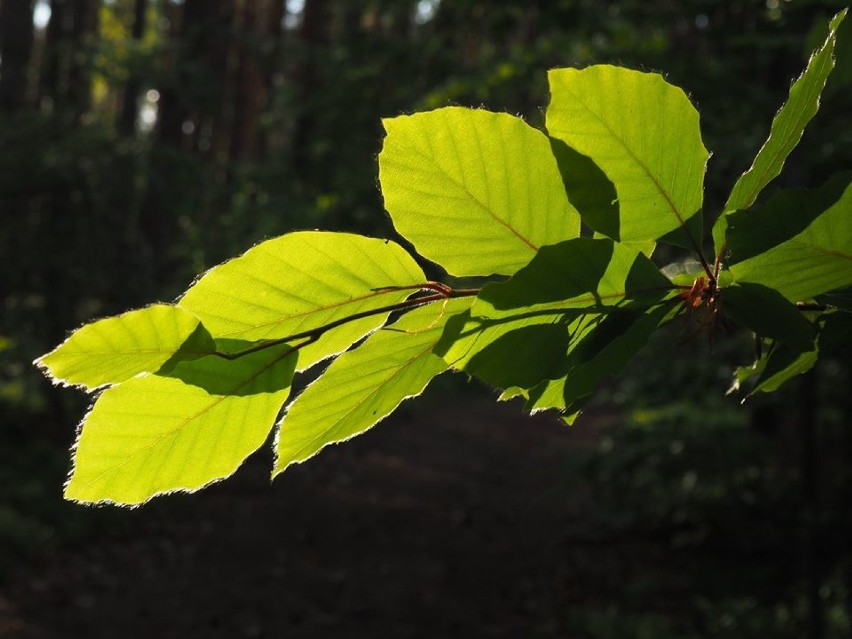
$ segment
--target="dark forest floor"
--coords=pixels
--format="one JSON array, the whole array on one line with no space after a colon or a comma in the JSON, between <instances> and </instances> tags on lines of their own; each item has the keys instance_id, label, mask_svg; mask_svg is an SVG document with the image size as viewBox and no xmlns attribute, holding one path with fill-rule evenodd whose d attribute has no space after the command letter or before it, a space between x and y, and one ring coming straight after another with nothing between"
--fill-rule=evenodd
<instances>
[{"instance_id":1,"label":"dark forest floor","mask_svg":"<svg viewBox=\"0 0 852 639\"><path fill-rule=\"evenodd\" d=\"M269 484L270 453L267 446L228 480L193 495L171 495L134 510L63 506L66 533L16 561L0 583L0 639L36 639L440 637L612 639L733 637L741 639L804 637L803 543L795 489L772 470L767 439L746 429L703 424L690 431L686 424L626 431L605 414L587 415L571 428L552 415L526 416L517 404L498 404L490 398L442 393L436 389L354 441L330 448ZM834 629L826 638L848 637L846 585L835 578L839 551L830 547L848 538L842 528L824 539L825 575L832 590L824 607Z\"/></svg>"},{"instance_id":2,"label":"dark forest floor","mask_svg":"<svg viewBox=\"0 0 852 639\"><path fill-rule=\"evenodd\" d=\"M584 508L583 487L566 483L566 455L594 440L593 426L566 427L552 415L529 418L515 406L477 400L465 406L448 406L421 401L353 442L327 450L311 461L288 471L270 487L268 479L269 454L257 455L231 479L193 496L166 496L146 507L118 515L121 531L93 541L59 548L14 573L0 596L0 636L5 638L280 637L486 637L565 636L568 610L595 596L575 587L564 535Z\"/></svg>"}]
</instances>

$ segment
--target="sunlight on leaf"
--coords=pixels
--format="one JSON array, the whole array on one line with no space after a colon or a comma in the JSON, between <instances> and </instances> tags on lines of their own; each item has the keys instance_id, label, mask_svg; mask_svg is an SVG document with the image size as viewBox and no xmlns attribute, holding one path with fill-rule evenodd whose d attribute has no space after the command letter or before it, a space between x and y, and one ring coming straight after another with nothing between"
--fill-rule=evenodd
<instances>
[{"instance_id":1,"label":"sunlight on leaf","mask_svg":"<svg viewBox=\"0 0 852 639\"><path fill-rule=\"evenodd\" d=\"M344 233L320 232L295 232L263 242L243 254L208 271L187 291L178 304L196 315L216 340L223 338L245 340L279 339L316 328L348 316L400 302L411 294L412 290L380 290L386 287L412 286L425 282L426 277L410 255L394 242ZM303 370L323 359L340 352L383 324L389 314L385 313L362 318L326 332L318 341L302 348L299 353L298 370Z\"/></svg>"},{"instance_id":2,"label":"sunlight on leaf","mask_svg":"<svg viewBox=\"0 0 852 639\"><path fill-rule=\"evenodd\" d=\"M473 298L462 298L438 302L412 311L390 326L375 333L355 349L342 355L332 363L322 376L293 401L280 425L276 441L277 457L273 476L284 471L290 464L303 462L327 445L347 440L365 431L391 413L403 400L421 394L431 379L447 369L447 363L431 352L449 318L469 308Z\"/></svg>"},{"instance_id":3,"label":"sunlight on leaf","mask_svg":"<svg viewBox=\"0 0 852 639\"><path fill-rule=\"evenodd\" d=\"M813 53L804 72L791 86L788 99L774 117L768 138L756 156L751 166L737 181L724 207L724 211L714 225L713 236L717 252L724 246L724 237L728 222L727 214L737 210L751 207L764 187L780 174L787 157L798 144L807 125L819 109L821 93L834 66L834 52L838 28L846 16L847 10L843 9L830 21L828 37L820 48Z\"/></svg>"},{"instance_id":4,"label":"sunlight on leaf","mask_svg":"<svg viewBox=\"0 0 852 639\"><path fill-rule=\"evenodd\" d=\"M842 174L833 178L820 188L812 191L802 190L778 194L758 209L737 212L729 217L728 242L731 252L731 270L737 282L751 282L775 289L786 298L794 302L807 300L815 296L852 285L852 182L849 174Z\"/></svg>"},{"instance_id":5,"label":"sunlight on leaf","mask_svg":"<svg viewBox=\"0 0 852 639\"><path fill-rule=\"evenodd\" d=\"M188 357L197 356L214 351L213 341L201 329L199 320L192 314L175 306L158 304L87 324L77 330L57 348L35 362L49 372L54 381L65 384L82 386L89 389L124 381L140 373L156 371L180 350ZM193 336L191 343L186 342Z\"/></svg>"},{"instance_id":6,"label":"sunlight on leaf","mask_svg":"<svg viewBox=\"0 0 852 639\"><path fill-rule=\"evenodd\" d=\"M587 219L595 229L625 243L656 240L681 227L699 213L702 205L704 172L709 155L701 139L698 113L682 90L669 84L658 74L650 74L607 65L597 65L582 69L556 69L549 72L551 99L546 116L546 126L551 136L564 142L577 152L591 159L614 185L618 196L618 221L604 217ZM687 248L700 245L700 238L693 238Z\"/></svg>"},{"instance_id":7,"label":"sunlight on leaf","mask_svg":"<svg viewBox=\"0 0 852 639\"><path fill-rule=\"evenodd\" d=\"M452 276L467 276L513 273L531 260L539 247L575 237L579 234L580 218L569 202L547 137L518 118L507 114L453 107L383 120L387 134L379 160L379 174L385 205L397 230L413 244L418 253L442 266Z\"/></svg>"},{"instance_id":8,"label":"sunlight on leaf","mask_svg":"<svg viewBox=\"0 0 852 639\"><path fill-rule=\"evenodd\" d=\"M266 350L231 362L212 356L177 364L169 375L145 375L110 388L100 395L84 421L75 448L74 469L64 492L67 499L84 502L111 502L129 505L143 503L155 495L176 491L193 491L233 473L248 455L264 443L288 394L297 356L284 346Z\"/></svg>"}]
</instances>

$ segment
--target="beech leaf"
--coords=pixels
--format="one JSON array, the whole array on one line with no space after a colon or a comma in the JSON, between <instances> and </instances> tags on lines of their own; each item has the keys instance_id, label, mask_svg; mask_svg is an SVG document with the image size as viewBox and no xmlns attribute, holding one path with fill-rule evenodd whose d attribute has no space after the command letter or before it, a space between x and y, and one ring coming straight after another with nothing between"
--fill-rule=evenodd
<instances>
[{"instance_id":1,"label":"beech leaf","mask_svg":"<svg viewBox=\"0 0 852 639\"><path fill-rule=\"evenodd\" d=\"M313 231L292 233L260 243L242 255L209 270L187 292L177 304L198 317L215 339L252 341L278 339L308 331L347 317L400 302L411 294L412 290L396 290L392 287L413 287L426 281L426 277L410 255L394 242L351 234ZM303 370L323 359L341 352L384 323L389 313L378 313L348 323L326 332L315 342L300 348L297 370Z\"/></svg>"},{"instance_id":2,"label":"beech leaf","mask_svg":"<svg viewBox=\"0 0 852 639\"><path fill-rule=\"evenodd\" d=\"M546 115L546 124L549 134L593 161L614 185L618 200L618 210L583 218L594 229L624 243L641 243L659 239L672 231L684 228L689 220L699 214L702 205L704 173L709 154L701 139L698 113L682 90L667 83L659 74L645 73L608 65L596 65L581 69L556 69L549 72L551 99ZM700 237L693 237L688 244L689 249L700 245ZM617 213L618 220L609 219Z\"/></svg>"},{"instance_id":3,"label":"beech leaf","mask_svg":"<svg viewBox=\"0 0 852 639\"><path fill-rule=\"evenodd\" d=\"M75 447L73 472L64 492L67 499L84 502L109 502L128 505L141 504L156 495L176 491L193 491L233 473L248 455L265 442L288 392L297 356L286 346L278 346L230 362L214 356L178 363L168 375L144 375L110 388L101 394L84 420Z\"/></svg>"},{"instance_id":4,"label":"beech leaf","mask_svg":"<svg viewBox=\"0 0 852 639\"><path fill-rule=\"evenodd\" d=\"M397 230L413 244L418 253L442 266L450 275L465 276L513 273L530 261L541 246L553 244L579 235L580 217L569 202L547 137L518 118L507 114L455 107L449 107L433 111L383 120L387 134L379 160L379 174L385 205Z\"/></svg>"},{"instance_id":5,"label":"beech leaf","mask_svg":"<svg viewBox=\"0 0 852 639\"><path fill-rule=\"evenodd\" d=\"M109 384L122 382L140 373L156 371L180 350L187 357L208 354L214 350L213 342L202 328L197 317L182 309L171 305L157 304L87 324L77 330L54 350L36 360L36 364L47 371L55 382L81 386L90 390ZM192 343L187 343L192 335Z\"/></svg>"},{"instance_id":6,"label":"beech leaf","mask_svg":"<svg viewBox=\"0 0 852 639\"><path fill-rule=\"evenodd\" d=\"M449 318L469 308L472 298L459 298L436 303L410 311L395 323L371 335L357 348L338 357L318 379L293 401L279 427L276 444L277 457L273 476L284 471L290 464L303 462L331 443L339 443L364 432L392 412L403 400L421 394L431 379L447 369L446 361L431 352Z\"/></svg>"},{"instance_id":7,"label":"beech leaf","mask_svg":"<svg viewBox=\"0 0 852 639\"><path fill-rule=\"evenodd\" d=\"M822 92L835 64L834 55L838 28L846 16L847 9L843 9L830 21L828 36L820 48L813 52L803 73L792 83L787 100L776 114L771 124L769 136L757 154L751 166L736 182L720 216L714 225L713 232L714 241L718 252L724 245L724 237L728 222L727 215L735 211L751 207L765 186L781 173L787 157L798 144L807 125L818 111Z\"/></svg>"}]
</instances>

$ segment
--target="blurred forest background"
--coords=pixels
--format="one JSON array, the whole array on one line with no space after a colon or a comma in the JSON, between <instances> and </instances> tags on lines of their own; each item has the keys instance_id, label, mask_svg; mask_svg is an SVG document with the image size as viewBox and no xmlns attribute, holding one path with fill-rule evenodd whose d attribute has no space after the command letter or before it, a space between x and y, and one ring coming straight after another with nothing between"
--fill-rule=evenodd
<instances>
[{"instance_id":1,"label":"blurred forest background","mask_svg":"<svg viewBox=\"0 0 852 639\"><path fill-rule=\"evenodd\" d=\"M28 608L12 596L32 595L38 607L50 600L21 584L64 552L113 539L124 543L147 518L168 522L197 498L175 497L133 513L75 508L59 499L75 425L85 408L85 397L53 389L29 364L82 322L159 300L171 301L202 271L262 240L294 229L318 228L394 237L376 182L382 118L455 103L517 113L540 126L547 100L546 69L603 62L660 72L688 92L701 113L706 146L712 151L707 186L708 213L714 214L763 141L773 115L842 2L798 0L524 0L0 0L0 576L0 631L0 636L54 636L21 630L27 623L2 612ZM553 480L559 496L585 495L559 529L548 532L577 554L559 553L564 573L528 611L530 636L627 637L843 637L852 634L852 497L849 353L836 353L818 371L776 398L759 398L743 408L725 394L732 366L750 363L748 335L714 345L679 342L674 331L660 337L622 379L602 391L576 443L562 448ZM852 33L846 28L822 107L777 185L817 186L835 170L852 167ZM518 636L475 624L493 611L467 603L470 619L442 635ZM441 403L475 404L479 395L444 382ZM345 453L334 451L330 460L355 464ZM133 595L133 575L117 587ZM521 419L517 440L532 436ZM340 635L360 636L344 623Z\"/></svg>"}]
</instances>

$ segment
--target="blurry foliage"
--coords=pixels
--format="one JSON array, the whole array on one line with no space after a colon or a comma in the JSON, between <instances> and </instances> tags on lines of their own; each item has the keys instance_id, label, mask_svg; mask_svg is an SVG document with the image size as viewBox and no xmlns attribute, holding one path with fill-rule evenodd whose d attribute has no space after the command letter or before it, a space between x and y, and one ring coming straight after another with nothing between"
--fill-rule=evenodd
<instances>
[{"instance_id":1,"label":"blurry foliage","mask_svg":"<svg viewBox=\"0 0 852 639\"><path fill-rule=\"evenodd\" d=\"M481 105L520 114L540 126L546 97L543 68L606 62L665 73L671 82L688 90L701 111L713 168L706 192L713 212L766 135L770 120L829 16L846 2L802 0L732 1L462 0L422 3L412 0L307 0L302 15L288 15L280 2L207 0L142 3L145 24L140 39L132 37L139 0L80 0L76 13L36 31L31 52L0 25L0 85L24 51L29 87L17 105L0 112L0 256L0 509L1 569L18 548L38 549L99 516L71 515L58 496L72 434L64 429L82 401L51 393L29 362L61 338L67 327L157 298L168 301L200 271L266 237L303 227L391 235L376 185L376 158L383 134L379 118L448 104ZM628 415L576 469L591 483L600 518L566 534L663 539L662 565L705 553L717 571L693 566L692 582L665 590L667 575L646 574L647 589L620 595L641 604L660 595L646 610L603 605L578 614L585 637L795 636L804 613L794 552L802 522L795 443L778 423L786 407L747 428L747 413L718 396L728 383L726 361L702 356L704 344L686 343L678 357L662 366L655 346L622 382L599 396L598 406ZM848 359L840 356L821 370L822 524L827 558L849 529L849 504ZM825 93L823 108L788 164L784 186L809 186L852 157L852 91L852 21L846 21L839 42L840 63ZM827 569L825 598L833 636L849 633L850 579ZM672 611L664 600L692 587L687 610ZM127 103L137 123L130 133L118 125ZM729 590L720 593L711 573Z\"/></svg>"},{"instance_id":2,"label":"blurry foliage","mask_svg":"<svg viewBox=\"0 0 852 639\"><path fill-rule=\"evenodd\" d=\"M725 342L684 341L676 322L657 338L620 379L597 397L592 412L603 426L599 440L567 461L566 491L574 493L578 485L586 486L588 504L583 517L564 533L566 547L581 555L589 549L609 548L613 566L588 566L587 571L570 576L579 583L600 585L588 596L599 604L590 612L571 611L581 628L596 628L588 637L797 637L808 636L807 569L802 552L815 523L822 599L826 620L826 637L846 637L852 628L848 549L850 478L848 460L852 454L852 433L848 431L849 399L849 347L819 369L819 506L810 511L803 483L803 447L797 421L797 392L784 393L744 410L723 397L734 353L751 337L742 333ZM676 343L679 356L663 360L659 354ZM614 584L611 575L623 576Z\"/></svg>"}]
</instances>

